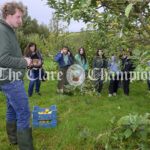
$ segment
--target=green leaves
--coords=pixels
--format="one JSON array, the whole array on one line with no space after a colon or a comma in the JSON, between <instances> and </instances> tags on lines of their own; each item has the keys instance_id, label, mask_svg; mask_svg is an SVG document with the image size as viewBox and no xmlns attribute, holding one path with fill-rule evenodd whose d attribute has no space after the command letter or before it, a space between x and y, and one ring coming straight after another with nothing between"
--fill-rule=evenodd
<instances>
[{"instance_id":1,"label":"green leaves","mask_svg":"<svg viewBox=\"0 0 150 150\"><path fill-rule=\"evenodd\" d=\"M109 33L111 29L117 33L118 32L117 30L123 29L123 36L128 39L129 43L130 46L134 47L135 42L141 43L144 45L141 41L148 41L149 37L144 35L145 36L138 36L139 30L139 29L143 30L144 26L142 25L143 23L141 22L136 10L134 8L132 11L133 5L137 5L136 6L142 14L144 17L145 15L143 22L147 22L149 14L149 11L145 11L148 7L149 9L149 4L145 1L142 2L142 5L140 1L125 1L127 2L120 0L106 1L96 0L98 1L92 0L62 0L58 2L57 0L47 0L47 5L48 3L49 7L54 8L57 13L69 23L72 18L75 20L79 21L81 19L83 22L88 23L92 23L97 24L101 27L97 30L102 30L105 28ZM140 31L140 35L145 34L144 32ZM109 44L105 42L106 46ZM117 17L116 21L113 20ZM119 46L122 48L122 45ZM106 15L102 14L106 13ZM133 13L130 12L133 11ZM142 38L142 40L139 39Z\"/></svg>"},{"instance_id":2,"label":"green leaves","mask_svg":"<svg viewBox=\"0 0 150 150\"><path fill-rule=\"evenodd\" d=\"M86 0L81 0L81 5L84 5L85 1Z\"/></svg>"},{"instance_id":3,"label":"green leaves","mask_svg":"<svg viewBox=\"0 0 150 150\"><path fill-rule=\"evenodd\" d=\"M129 14L132 8L133 4L131 3L126 7L125 12L125 16L128 17L129 17Z\"/></svg>"},{"instance_id":4,"label":"green leaves","mask_svg":"<svg viewBox=\"0 0 150 150\"><path fill-rule=\"evenodd\" d=\"M90 6L91 4L91 0L87 0L87 5Z\"/></svg>"},{"instance_id":5,"label":"green leaves","mask_svg":"<svg viewBox=\"0 0 150 150\"><path fill-rule=\"evenodd\" d=\"M74 11L73 9L72 15L73 13L73 17L75 20L79 20L80 18L80 10L79 9L75 9Z\"/></svg>"},{"instance_id":6,"label":"green leaves","mask_svg":"<svg viewBox=\"0 0 150 150\"><path fill-rule=\"evenodd\" d=\"M120 125L116 127L115 124L109 130L104 132L104 133L99 134L96 138L96 141L102 141L101 144L102 145L108 146L109 145L110 147L106 149L113 149L114 147L117 149L134 149L136 146L136 149L141 149L146 150L144 149L149 149L150 130L149 123L150 125L150 114L148 113L144 114L146 115L131 114L122 117L118 120L117 125ZM105 141L103 140L104 138L105 140Z\"/></svg>"},{"instance_id":7,"label":"green leaves","mask_svg":"<svg viewBox=\"0 0 150 150\"><path fill-rule=\"evenodd\" d=\"M81 0L81 6L87 7L91 5L91 0Z\"/></svg>"},{"instance_id":8,"label":"green leaves","mask_svg":"<svg viewBox=\"0 0 150 150\"><path fill-rule=\"evenodd\" d=\"M130 123L129 116L125 116L121 118L120 119L117 123L119 126L124 125L129 125Z\"/></svg>"},{"instance_id":9,"label":"green leaves","mask_svg":"<svg viewBox=\"0 0 150 150\"><path fill-rule=\"evenodd\" d=\"M131 129L127 129L124 133L124 135L126 139L130 137L132 134L132 130Z\"/></svg>"}]
</instances>

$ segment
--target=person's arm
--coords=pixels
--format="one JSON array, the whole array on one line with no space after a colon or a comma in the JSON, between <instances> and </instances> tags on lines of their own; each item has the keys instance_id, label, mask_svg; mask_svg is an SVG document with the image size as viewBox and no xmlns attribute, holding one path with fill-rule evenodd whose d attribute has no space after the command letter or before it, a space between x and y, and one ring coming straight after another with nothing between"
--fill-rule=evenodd
<instances>
[{"instance_id":1,"label":"person's arm","mask_svg":"<svg viewBox=\"0 0 150 150\"><path fill-rule=\"evenodd\" d=\"M69 58L69 61L71 65L74 63L73 58L69 55L68 54Z\"/></svg>"},{"instance_id":2,"label":"person's arm","mask_svg":"<svg viewBox=\"0 0 150 150\"><path fill-rule=\"evenodd\" d=\"M38 51L37 50L37 54L41 62L41 67L43 65L44 61L42 56L40 52Z\"/></svg>"},{"instance_id":3,"label":"person's arm","mask_svg":"<svg viewBox=\"0 0 150 150\"><path fill-rule=\"evenodd\" d=\"M11 44L11 42L8 35L3 31L1 31L0 34L0 67L8 68L12 68L16 69L15 68L19 69L19 68L23 69L21 68L27 68L27 60L21 57L16 57L12 56L11 47L10 42Z\"/></svg>"},{"instance_id":4,"label":"person's arm","mask_svg":"<svg viewBox=\"0 0 150 150\"><path fill-rule=\"evenodd\" d=\"M103 63L103 68L105 68L105 70L108 66L107 62L104 58Z\"/></svg>"},{"instance_id":5,"label":"person's arm","mask_svg":"<svg viewBox=\"0 0 150 150\"><path fill-rule=\"evenodd\" d=\"M58 62L63 56L64 55L60 52L58 52L55 57L55 61Z\"/></svg>"},{"instance_id":6,"label":"person's arm","mask_svg":"<svg viewBox=\"0 0 150 150\"><path fill-rule=\"evenodd\" d=\"M89 65L88 60L89 59L86 59L85 68L85 70L88 70Z\"/></svg>"},{"instance_id":7,"label":"person's arm","mask_svg":"<svg viewBox=\"0 0 150 150\"><path fill-rule=\"evenodd\" d=\"M77 53L75 56L75 60L77 64L80 64L79 59L79 55Z\"/></svg>"},{"instance_id":8,"label":"person's arm","mask_svg":"<svg viewBox=\"0 0 150 150\"><path fill-rule=\"evenodd\" d=\"M36 53L38 57L39 61L35 63L36 62L34 62L32 67L39 68L41 68L43 64L43 59L41 53L38 51L36 51Z\"/></svg>"}]
</instances>

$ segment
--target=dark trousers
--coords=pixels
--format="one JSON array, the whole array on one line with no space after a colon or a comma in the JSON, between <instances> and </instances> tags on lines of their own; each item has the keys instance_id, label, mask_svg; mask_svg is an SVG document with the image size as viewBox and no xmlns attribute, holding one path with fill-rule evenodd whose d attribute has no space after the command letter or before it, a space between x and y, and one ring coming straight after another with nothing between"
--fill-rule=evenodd
<instances>
[{"instance_id":1,"label":"dark trousers","mask_svg":"<svg viewBox=\"0 0 150 150\"><path fill-rule=\"evenodd\" d=\"M115 75L114 78L111 74L110 76L110 80L109 91L110 94L117 93L118 89L118 87L120 80L120 75Z\"/></svg>"},{"instance_id":2,"label":"dark trousers","mask_svg":"<svg viewBox=\"0 0 150 150\"><path fill-rule=\"evenodd\" d=\"M65 90L65 85L69 84L68 83L67 78L67 74L68 66L64 66L66 67L61 67L59 70L60 74L59 78L61 79L59 80L58 81L58 89L60 90L61 89Z\"/></svg>"},{"instance_id":3,"label":"dark trousers","mask_svg":"<svg viewBox=\"0 0 150 150\"><path fill-rule=\"evenodd\" d=\"M98 93L101 93L103 86L103 80L99 79L97 79L94 84L96 84L93 86L97 89Z\"/></svg>"},{"instance_id":4,"label":"dark trousers","mask_svg":"<svg viewBox=\"0 0 150 150\"><path fill-rule=\"evenodd\" d=\"M130 78L130 74L128 72L125 76L125 72L123 75L123 83L122 81L123 85L123 90L125 95L129 95L129 90Z\"/></svg>"}]
</instances>

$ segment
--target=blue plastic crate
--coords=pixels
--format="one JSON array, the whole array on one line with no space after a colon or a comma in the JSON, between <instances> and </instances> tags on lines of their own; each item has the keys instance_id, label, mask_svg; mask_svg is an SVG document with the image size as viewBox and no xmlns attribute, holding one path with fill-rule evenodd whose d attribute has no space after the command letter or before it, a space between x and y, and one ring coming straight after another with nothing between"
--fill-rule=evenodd
<instances>
[{"instance_id":1,"label":"blue plastic crate","mask_svg":"<svg viewBox=\"0 0 150 150\"><path fill-rule=\"evenodd\" d=\"M34 106L33 109L33 128L42 127L52 127L56 128L57 126L57 112L56 105L53 105L49 108L39 108L38 106ZM50 112L45 114L41 114L41 112L45 112L46 109L49 109L50 111Z\"/></svg>"}]
</instances>

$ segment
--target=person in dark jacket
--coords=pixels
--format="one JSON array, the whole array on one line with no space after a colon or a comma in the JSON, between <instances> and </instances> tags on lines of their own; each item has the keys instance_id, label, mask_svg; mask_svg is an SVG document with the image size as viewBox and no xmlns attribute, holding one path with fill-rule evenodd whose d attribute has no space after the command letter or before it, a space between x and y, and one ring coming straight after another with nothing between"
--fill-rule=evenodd
<instances>
[{"instance_id":1,"label":"person in dark jacket","mask_svg":"<svg viewBox=\"0 0 150 150\"><path fill-rule=\"evenodd\" d=\"M23 58L22 55L20 47L18 43L16 35L13 29L14 28L18 28L22 21L24 10L23 6L19 3L13 2L8 2L3 5L2 10L2 18L4 19L0 19L0 72L2 72L2 75L0 77L0 88L4 93L6 97L7 104L6 123L6 129L9 140L12 146L18 144L20 150L34 150L33 146L32 135L32 129L30 126L30 122L31 110L30 112L28 97L25 91L24 83L23 79L26 69L26 68L31 66L31 59L27 58Z\"/></svg>"},{"instance_id":2,"label":"person in dark jacket","mask_svg":"<svg viewBox=\"0 0 150 150\"><path fill-rule=\"evenodd\" d=\"M68 67L73 64L73 58L71 57L72 53L71 55L70 51L68 51L68 47L67 46L63 46L60 52L57 53L55 57L55 61L58 63L59 67L60 79L58 79L58 86L57 93L60 94L64 94L66 92L65 89L65 85L69 84L68 83L66 75L67 73Z\"/></svg>"},{"instance_id":3,"label":"person in dark jacket","mask_svg":"<svg viewBox=\"0 0 150 150\"><path fill-rule=\"evenodd\" d=\"M33 93L33 89L36 82L35 94L36 92L39 96L41 95L40 91L41 79L42 81L41 77L41 73L42 69L43 61L42 55L40 53L37 49L36 46L37 48L36 44L31 42L32 43L29 43L25 49L24 54L24 55L32 60L32 66L29 70L28 72L29 76L28 76L30 80L28 91L28 96L31 97Z\"/></svg>"},{"instance_id":4,"label":"person in dark jacket","mask_svg":"<svg viewBox=\"0 0 150 150\"><path fill-rule=\"evenodd\" d=\"M98 49L96 53L96 55L93 60L93 71L95 80L94 84L95 84L94 86L97 90L99 96L101 95L102 87L103 87L104 73L104 68L107 68L107 64L106 59L103 53L103 50L102 49Z\"/></svg>"},{"instance_id":5,"label":"person in dark jacket","mask_svg":"<svg viewBox=\"0 0 150 150\"><path fill-rule=\"evenodd\" d=\"M123 90L125 95L129 96L129 91L130 77L130 72L134 70L135 68L134 64L134 60L133 60L129 58L132 54L130 51L126 52L124 50L124 54L122 60L122 66L123 80L122 82L123 86Z\"/></svg>"}]
</instances>

